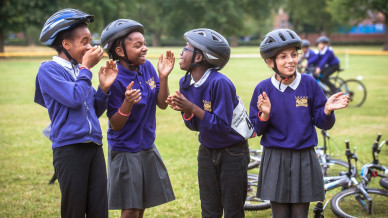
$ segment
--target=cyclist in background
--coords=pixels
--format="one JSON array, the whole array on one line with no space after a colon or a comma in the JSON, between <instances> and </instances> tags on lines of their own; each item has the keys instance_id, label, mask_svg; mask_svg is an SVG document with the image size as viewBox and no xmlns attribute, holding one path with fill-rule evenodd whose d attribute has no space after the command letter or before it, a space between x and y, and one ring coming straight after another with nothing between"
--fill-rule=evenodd
<instances>
[{"instance_id":1,"label":"cyclist in background","mask_svg":"<svg viewBox=\"0 0 388 218\"><path fill-rule=\"evenodd\" d=\"M302 44L301 51L302 49L302 54L298 62L298 70L300 73L313 74L315 70L317 63L319 59L318 52L311 49L310 48L310 44L309 40L304 39L303 41L302 39ZM305 61L304 63L302 62Z\"/></svg>"},{"instance_id":2,"label":"cyclist in background","mask_svg":"<svg viewBox=\"0 0 388 218\"><path fill-rule=\"evenodd\" d=\"M329 80L330 75L332 74L340 68L340 61L335 55L332 49L329 45L329 38L325 36L320 36L316 41L319 51L319 59L316 70L315 71L316 76L319 76L321 82L329 86L330 89L333 93L337 91L335 87Z\"/></svg>"}]
</instances>

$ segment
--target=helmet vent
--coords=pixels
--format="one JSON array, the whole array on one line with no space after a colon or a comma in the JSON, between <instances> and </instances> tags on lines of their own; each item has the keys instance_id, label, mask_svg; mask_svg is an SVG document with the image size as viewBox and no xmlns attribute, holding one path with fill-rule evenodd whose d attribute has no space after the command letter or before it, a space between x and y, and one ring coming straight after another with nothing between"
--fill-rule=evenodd
<instances>
[{"instance_id":1,"label":"helmet vent","mask_svg":"<svg viewBox=\"0 0 388 218\"><path fill-rule=\"evenodd\" d=\"M279 33L279 37L284 41L286 41L286 40L282 33Z\"/></svg>"},{"instance_id":2,"label":"helmet vent","mask_svg":"<svg viewBox=\"0 0 388 218\"><path fill-rule=\"evenodd\" d=\"M213 40L221 42L222 40L216 35L212 34L212 38Z\"/></svg>"},{"instance_id":3,"label":"helmet vent","mask_svg":"<svg viewBox=\"0 0 388 218\"><path fill-rule=\"evenodd\" d=\"M276 41L271 37L268 37L268 38L265 43L266 44L272 43Z\"/></svg>"},{"instance_id":4,"label":"helmet vent","mask_svg":"<svg viewBox=\"0 0 388 218\"><path fill-rule=\"evenodd\" d=\"M292 39L295 39L294 35L290 32L288 32Z\"/></svg>"}]
</instances>

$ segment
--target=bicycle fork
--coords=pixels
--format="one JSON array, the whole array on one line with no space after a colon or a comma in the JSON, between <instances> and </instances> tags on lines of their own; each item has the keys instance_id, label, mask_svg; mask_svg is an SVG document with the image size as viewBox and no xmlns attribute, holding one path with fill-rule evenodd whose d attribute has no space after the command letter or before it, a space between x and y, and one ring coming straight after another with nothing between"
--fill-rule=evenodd
<instances>
[{"instance_id":1,"label":"bicycle fork","mask_svg":"<svg viewBox=\"0 0 388 218\"><path fill-rule=\"evenodd\" d=\"M362 195L358 194L355 197L357 200L363 207L367 212L368 214L372 214L373 210L373 201L372 199L362 185L363 184L358 184L357 187L360 190L361 194Z\"/></svg>"}]
</instances>

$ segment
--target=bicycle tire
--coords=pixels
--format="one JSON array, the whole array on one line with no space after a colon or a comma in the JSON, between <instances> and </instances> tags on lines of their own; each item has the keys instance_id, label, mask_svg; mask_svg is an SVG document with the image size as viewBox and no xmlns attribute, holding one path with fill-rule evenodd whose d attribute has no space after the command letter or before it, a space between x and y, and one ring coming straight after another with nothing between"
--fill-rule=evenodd
<instances>
[{"instance_id":1,"label":"bicycle tire","mask_svg":"<svg viewBox=\"0 0 388 218\"><path fill-rule=\"evenodd\" d=\"M247 197L244 206L244 210L249 211L254 211L263 210L271 208L270 201L261 199L256 196L258 179L258 175L254 174L248 174L248 184Z\"/></svg>"},{"instance_id":2,"label":"bicycle tire","mask_svg":"<svg viewBox=\"0 0 388 218\"><path fill-rule=\"evenodd\" d=\"M332 198L331 203L331 208L334 214L340 217L367 217L370 213L365 211L365 203L362 198L364 197L361 192L358 188L351 188L338 193ZM365 188L366 192L369 194L372 199L373 203L372 208L372 212L375 216L388 214L388 207L386 207L386 202L388 199L388 192L387 190L372 188Z\"/></svg>"},{"instance_id":3,"label":"bicycle tire","mask_svg":"<svg viewBox=\"0 0 388 218\"><path fill-rule=\"evenodd\" d=\"M388 189L388 178L381 178L379 182L380 186L386 189Z\"/></svg>"},{"instance_id":4,"label":"bicycle tire","mask_svg":"<svg viewBox=\"0 0 388 218\"><path fill-rule=\"evenodd\" d=\"M261 161L261 156L259 151L257 150L251 150L249 151L250 153L250 161L248 165L248 170L255 168L259 166Z\"/></svg>"},{"instance_id":5,"label":"bicycle tire","mask_svg":"<svg viewBox=\"0 0 388 218\"><path fill-rule=\"evenodd\" d=\"M326 176L338 176L348 172L348 163L342 160L336 159L327 158L326 161L326 163L322 163L321 159L320 162L320 163L323 175ZM351 176L355 176L357 173L357 172L354 166L352 166L351 171Z\"/></svg>"},{"instance_id":6,"label":"bicycle tire","mask_svg":"<svg viewBox=\"0 0 388 218\"><path fill-rule=\"evenodd\" d=\"M351 107L359 107L365 102L367 95L367 91L364 84L360 81L355 79L350 79L345 81L345 86L341 88L341 90L345 90L345 94L349 94L350 97L348 106Z\"/></svg>"}]
</instances>

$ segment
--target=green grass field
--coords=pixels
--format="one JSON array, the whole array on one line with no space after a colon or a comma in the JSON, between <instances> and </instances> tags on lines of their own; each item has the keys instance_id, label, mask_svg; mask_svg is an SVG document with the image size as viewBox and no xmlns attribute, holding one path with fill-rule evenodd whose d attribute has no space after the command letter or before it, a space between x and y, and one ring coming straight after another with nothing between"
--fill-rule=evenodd
<instances>
[{"instance_id":1,"label":"green grass field","mask_svg":"<svg viewBox=\"0 0 388 218\"><path fill-rule=\"evenodd\" d=\"M29 58L13 59L0 59L0 213L0 217L60 217L60 190L57 182L53 185L46 185L53 174L51 142L40 133L49 123L48 115L46 110L33 102L35 87L35 77L41 62L52 58ZM388 139L388 72L386 68L388 56L375 56L349 55L348 69L341 73L342 78L347 79L362 76L363 82L367 88L367 100L361 108L349 108L336 112L337 121L330 133L333 141L332 150L336 157L344 159L344 140L349 139L352 147L356 147L360 166L371 161L371 146L379 132L383 134L383 139ZM197 133L189 131L184 125L178 112L169 109L157 111L157 132L156 144L168 169L176 197L175 201L150 209L146 209L145 217L200 217L200 205L197 180L197 163L196 159L198 144ZM264 64L263 60L256 58L233 58L222 71L233 81L246 106L249 104L253 90L258 82L272 75L271 70ZM178 89L178 81L184 74L177 63L169 78L170 92ZM259 48L232 48L232 54L258 53ZM271 210L266 211L246 212L246 217L271 217ZM106 141L107 119L104 114L100 119L104 135L104 150L106 155L107 145ZM380 155L380 162L388 165L388 147L384 147ZM258 148L260 139L259 137L249 140L250 147ZM166 48L149 48L149 54L159 54ZM97 86L97 74L99 66L92 69L95 74L92 85ZM325 211L325 217L334 217L329 207ZM110 211L110 217L119 217L119 211ZM333 190L327 193L327 199L331 198L338 190ZM178 59L181 48L173 48ZM346 56L340 53L339 57L343 62ZM311 204L310 209L311 216L315 204ZM377 214L378 218L388 214ZM150 59L154 64L158 60ZM378 188L378 183L372 184Z\"/></svg>"}]
</instances>

